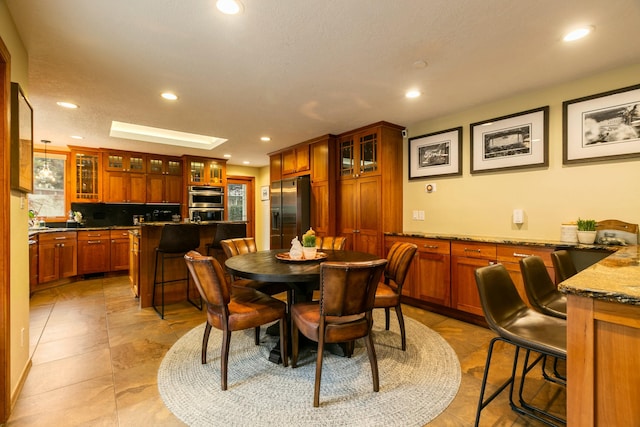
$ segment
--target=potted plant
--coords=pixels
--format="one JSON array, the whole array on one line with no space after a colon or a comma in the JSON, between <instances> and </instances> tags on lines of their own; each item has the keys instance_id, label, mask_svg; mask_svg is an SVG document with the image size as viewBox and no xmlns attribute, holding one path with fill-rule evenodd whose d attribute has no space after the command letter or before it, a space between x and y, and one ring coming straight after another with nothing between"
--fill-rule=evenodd
<instances>
[{"instance_id":1,"label":"potted plant","mask_svg":"<svg viewBox=\"0 0 640 427\"><path fill-rule=\"evenodd\" d=\"M577 223L577 235L579 243L584 244L593 244L595 240L596 236L596 228L597 222L592 219L584 219L578 218Z\"/></svg>"},{"instance_id":2,"label":"potted plant","mask_svg":"<svg viewBox=\"0 0 640 427\"><path fill-rule=\"evenodd\" d=\"M315 259L317 250L316 245L316 240L315 231L310 228L302 237L303 253L304 259Z\"/></svg>"}]
</instances>

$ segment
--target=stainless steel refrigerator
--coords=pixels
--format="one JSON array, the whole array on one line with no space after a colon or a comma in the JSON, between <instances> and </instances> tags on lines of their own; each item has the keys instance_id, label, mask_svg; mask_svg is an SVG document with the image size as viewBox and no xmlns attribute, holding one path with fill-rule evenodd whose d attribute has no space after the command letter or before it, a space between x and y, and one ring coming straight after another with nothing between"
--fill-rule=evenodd
<instances>
[{"instance_id":1,"label":"stainless steel refrigerator","mask_svg":"<svg viewBox=\"0 0 640 427\"><path fill-rule=\"evenodd\" d=\"M291 240L297 236L301 240L303 234L310 228L310 176L304 176L271 182L271 218L270 249L290 248L291 244Z\"/></svg>"}]
</instances>

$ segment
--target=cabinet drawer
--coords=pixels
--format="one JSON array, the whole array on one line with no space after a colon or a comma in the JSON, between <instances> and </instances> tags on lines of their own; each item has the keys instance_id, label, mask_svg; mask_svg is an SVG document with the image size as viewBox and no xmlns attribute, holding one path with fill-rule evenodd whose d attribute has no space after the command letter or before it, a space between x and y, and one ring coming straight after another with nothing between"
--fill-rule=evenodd
<instances>
[{"instance_id":1,"label":"cabinet drawer","mask_svg":"<svg viewBox=\"0 0 640 427\"><path fill-rule=\"evenodd\" d=\"M497 245L497 261L501 263L519 263L520 259L530 256L540 256L543 260L546 267L553 267L550 255L553 250L552 248L548 248L533 246L511 245Z\"/></svg>"},{"instance_id":2,"label":"cabinet drawer","mask_svg":"<svg viewBox=\"0 0 640 427\"><path fill-rule=\"evenodd\" d=\"M473 258L480 258L493 260L496 259L496 244L476 242L458 242L456 241L451 243L451 253L453 256Z\"/></svg>"},{"instance_id":3,"label":"cabinet drawer","mask_svg":"<svg viewBox=\"0 0 640 427\"><path fill-rule=\"evenodd\" d=\"M128 239L129 237L129 230L127 229L121 229L117 230L110 230L109 235L110 239Z\"/></svg>"},{"instance_id":4,"label":"cabinet drawer","mask_svg":"<svg viewBox=\"0 0 640 427\"><path fill-rule=\"evenodd\" d=\"M78 240L81 241L96 240L105 239L109 239L109 230L96 230L94 231L84 231L78 232Z\"/></svg>"},{"instance_id":5,"label":"cabinet drawer","mask_svg":"<svg viewBox=\"0 0 640 427\"><path fill-rule=\"evenodd\" d=\"M420 252L430 253L445 254L447 255L450 254L450 241L446 240L433 239L412 237L394 237L387 245L389 249L392 243L396 241L411 243L415 244L418 248L417 250Z\"/></svg>"},{"instance_id":6,"label":"cabinet drawer","mask_svg":"<svg viewBox=\"0 0 640 427\"><path fill-rule=\"evenodd\" d=\"M49 233L41 233L38 237L39 243L44 243L69 240L76 240L76 232L53 232Z\"/></svg>"}]
</instances>

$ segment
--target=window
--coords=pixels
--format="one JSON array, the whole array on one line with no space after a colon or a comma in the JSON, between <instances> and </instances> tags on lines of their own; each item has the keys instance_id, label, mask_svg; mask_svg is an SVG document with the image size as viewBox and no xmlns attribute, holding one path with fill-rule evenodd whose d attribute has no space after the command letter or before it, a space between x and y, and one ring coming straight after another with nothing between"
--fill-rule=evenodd
<instances>
[{"instance_id":1,"label":"window","mask_svg":"<svg viewBox=\"0 0 640 427\"><path fill-rule=\"evenodd\" d=\"M228 204L229 211L228 216L228 220L233 221L247 221L247 184L227 184Z\"/></svg>"},{"instance_id":2,"label":"window","mask_svg":"<svg viewBox=\"0 0 640 427\"><path fill-rule=\"evenodd\" d=\"M34 152L34 192L28 195L29 209L34 212L36 217L66 217L65 206L65 185L66 155L47 153L46 160L44 153ZM42 169L48 169L51 174L41 174Z\"/></svg>"}]
</instances>

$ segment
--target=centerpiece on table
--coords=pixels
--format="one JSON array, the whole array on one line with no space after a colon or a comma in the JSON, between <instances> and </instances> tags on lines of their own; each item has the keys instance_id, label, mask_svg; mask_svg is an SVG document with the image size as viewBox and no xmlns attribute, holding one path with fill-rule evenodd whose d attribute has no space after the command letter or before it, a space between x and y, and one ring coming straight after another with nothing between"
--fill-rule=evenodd
<instances>
[{"instance_id":1,"label":"centerpiece on table","mask_svg":"<svg viewBox=\"0 0 640 427\"><path fill-rule=\"evenodd\" d=\"M302 236L303 255L305 259L315 259L317 251L316 244L316 240L315 231L311 228Z\"/></svg>"},{"instance_id":2,"label":"centerpiece on table","mask_svg":"<svg viewBox=\"0 0 640 427\"><path fill-rule=\"evenodd\" d=\"M592 219L584 219L578 218L577 223L577 235L579 243L584 244L593 244L595 240L596 236L596 228L597 222Z\"/></svg>"}]
</instances>

